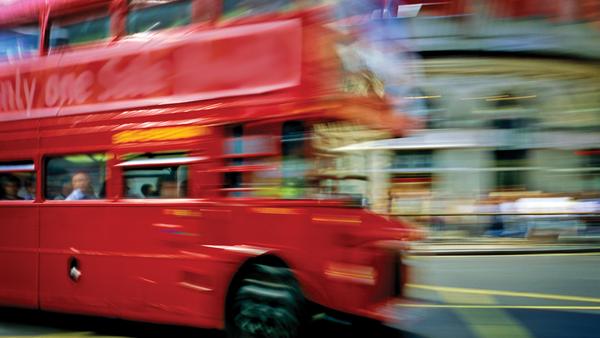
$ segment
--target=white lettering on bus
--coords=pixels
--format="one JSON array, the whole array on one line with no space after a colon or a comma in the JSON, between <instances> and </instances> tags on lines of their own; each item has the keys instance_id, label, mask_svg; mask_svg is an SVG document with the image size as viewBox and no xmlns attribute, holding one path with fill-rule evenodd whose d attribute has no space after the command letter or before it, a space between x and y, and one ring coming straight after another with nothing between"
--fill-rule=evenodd
<instances>
[{"instance_id":1,"label":"white lettering on bus","mask_svg":"<svg viewBox=\"0 0 600 338\"><path fill-rule=\"evenodd\" d=\"M153 61L147 54L131 59L118 58L107 61L97 74L89 70L81 72L53 72L46 79L38 95L42 96L36 101L47 107L55 107L76 105L86 103L94 93L94 84L96 79L100 85L100 92L95 101L99 102L148 96L165 89L168 85L165 80L167 78L170 67L169 61ZM29 116L36 100L37 80L34 73L24 77L17 68L14 78L0 80L0 111L26 111Z\"/></svg>"},{"instance_id":2,"label":"white lettering on bus","mask_svg":"<svg viewBox=\"0 0 600 338\"><path fill-rule=\"evenodd\" d=\"M168 63L164 61L153 62L148 55L144 54L136 58L130 60L124 64L121 62L123 58L116 58L109 61L101 68L98 74L98 81L106 90L98 96L99 100L104 101L110 99L114 99L133 98L152 94L164 89L166 85L165 81L168 70Z\"/></svg>"},{"instance_id":3,"label":"white lettering on bus","mask_svg":"<svg viewBox=\"0 0 600 338\"><path fill-rule=\"evenodd\" d=\"M15 75L14 83L10 80L5 80L0 83L0 106L3 111L20 110L26 109L28 113L31 110L36 87L36 79L22 79L21 74L19 69L17 69ZM25 102L23 102L23 97L24 95Z\"/></svg>"},{"instance_id":4,"label":"white lettering on bus","mask_svg":"<svg viewBox=\"0 0 600 338\"><path fill-rule=\"evenodd\" d=\"M64 75L54 74L49 77L46 83L45 92L45 102L46 106L51 107L59 105L78 103L77 104L83 103L90 97L91 93L90 88L93 83L94 77L93 73L90 71L85 71L79 74L72 72Z\"/></svg>"}]
</instances>

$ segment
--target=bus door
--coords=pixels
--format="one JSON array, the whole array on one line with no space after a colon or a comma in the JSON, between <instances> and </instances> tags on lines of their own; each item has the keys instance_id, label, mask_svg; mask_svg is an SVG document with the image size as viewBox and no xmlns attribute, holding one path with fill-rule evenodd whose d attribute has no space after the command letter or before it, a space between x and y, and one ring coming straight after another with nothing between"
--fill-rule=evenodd
<instances>
[{"instance_id":1,"label":"bus door","mask_svg":"<svg viewBox=\"0 0 600 338\"><path fill-rule=\"evenodd\" d=\"M38 306L37 296L38 274L38 219L37 204L34 204L36 185L34 161L14 161L12 162L0 162L0 304L17 305L35 308Z\"/></svg>"},{"instance_id":2,"label":"bus door","mask_svg":"<svg viewBox=\"0 0 600 338\"><path fill-rule=\"evenodd\" d=\"M114 294L119 285L117 280L119 267L119 263L113 242L115 234L109 231L114 219L111 204L106 198L106 167L108 156L104 153L78 153L62 155L49 155L44 160L45 171L44 200L40 205L40 306L44 309L105 315L115 315Z\"/></svg>"},{"instance_id":3,"label":"bus door","mask_svg":"<svg viewBox=\"0 0 600 338\"><path fill-rule=\"evenodd\" d=\"M202 152L165 150L146 152L136 151L118 155L114 178L118 180L122 197L112 210L119 218L114 218L109 232L121 235L113 237L118 251L123 253L121 265L121 294L118 298L125 317L132 318L146 318L150 317L173 322L189 322L191 318L202 318L211 307L205 305L211 298L213 285L209 275L211 258L201 253L200 249L203 237L200 231L201 209L207 202L193 196L191 189L195 184L197 168L203 166L207 158Z\"/></svg>"}]
</instances>

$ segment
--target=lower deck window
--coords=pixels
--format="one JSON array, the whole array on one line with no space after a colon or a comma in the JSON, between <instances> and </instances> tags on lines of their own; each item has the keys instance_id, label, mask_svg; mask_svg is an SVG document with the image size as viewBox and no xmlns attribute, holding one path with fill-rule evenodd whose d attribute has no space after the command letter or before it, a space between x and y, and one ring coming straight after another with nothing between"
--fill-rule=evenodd
<instances>
[{"instance_id":1,"label":"lower deck window","mask_svg":"<svg viewBox=\"0 0 600 338\"><path fill-rule=\"evenodd\" d=\"M36 193L36 178L34 170L34 166L32 161L20 161L18 162L0 163L0 200L34 200Z\"/></svg>"},{"instance_id":2,"label":"lower deck window","mask_svg":"<svg viewBox=\"0 0 600 338\"><path fill-rule=\"evenodd\" d=\"M78 154L49 158L46 161L46 187L45 198L51 200L88 200L101 199L105 197L106 189L106 176L105 172L106 158L105 154L98 153L96 154Z\"/></svg>"},{"instance_id":3,"label":"lower deck window","mask_svg":"<svg viewBox=\"0 0 600 338\"><path fill-rule=\"evenodd\" d=\"M183 154L145 154L143 155L133 155L129 160L122 163L124 180L123 185L123 196L130 199L183 198L188 197L188 165L184 164L193 158L188 158Z\"/></svg>"}]
</instances>

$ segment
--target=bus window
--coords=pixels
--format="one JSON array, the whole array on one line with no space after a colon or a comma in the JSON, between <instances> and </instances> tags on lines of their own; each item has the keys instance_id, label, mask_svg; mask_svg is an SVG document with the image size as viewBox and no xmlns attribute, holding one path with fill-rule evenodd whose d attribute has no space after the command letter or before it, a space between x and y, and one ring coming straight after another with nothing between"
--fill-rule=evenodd
<instances>
[{"instance_id":1,"label":"bus window","mask_svg":"<svg viewBox=\"0 0 600 338\"><path fill-rule=\"evenodd\" d=\"M127 17L127 33L132 34L146 32L176 27L187 25L191 23L192 13L192 0L181 0L179 1L172 1L165 3L162 1L160 5L150 5L154 1L131 1L130 4L133 8L129 13Z\"/></svg>"},{"instance_id":2,"label":"bus window","mask_svg":"<svg viewBox=\"0 0 600 338\"><path fill-rule=\"evenodd\" d=\"M48 158L46 161L46 185L45 198L49 200L86 200L101 199L105 197L106 177L105 172L106 154L76 154L64 156Z\"/></svg>"},{"instance_id":3,"label":"bus window","mask_svg":"<svg viewBox=\"0 0 600 338\"><path fill-rule=\"evenodd\" d=\"M36 179L33 161L17 161L15 162L0 162L0 200L35 200Z\"/></svg>"},{"instance_id":4,"label":"bus window","mask_svg":"<svg viewBox=\"0 0 600 338\"><path fill-rule=\"evenodd\" d=\"M282 11L290 9L294 7L294 0L225 0L223 3L223 14L224 18L240 17Z\"/></svg>"},{"instance_id":5,"label":"bus window","mask_svg":"<svg viewBox=\"0 0 600 338\"><path fill-rule=\"evenodd\" d=\"M133 154L125 156L124 161L118 165L123 168L123 196L130 199L169 198L188 198L188 163L198 160L199 158L188 157L182 153L154 153L152 154Z\"/></svg>"},{"instance_id":6,"label":"bus window","mask_svg":"<svg viewBox=\"0 0 600 338\"><path fill-rule=\"evenodd\" d=\"M283 183L283 190L282 197L287 198L298 198L302 197L304 188L306 188L306 180L309 169L309 162L306 156L306 151L308 135L305 125L300 121L288 121L283 124L282 129L282 167L281 167Z\"/></svg>"},{"instance_id":7,"label":"bus window","mask_svg":"<svg viewBox=\"0 0 600 338\"><path fill-rule=\"evenodd\" d=\"M82 18L80 15L75 19L61 19L52 21L50 28L50 37L49 42L50 52L58 50L65 47L98 41L109 38L110 32L110 19L108 15L96 15L98 14Z\"/></svg>"},{"instance_id":8,"label":"bus window","mask_svg":"<svg viewBox=\"0 0 600 338\"><path fill-rule=\"evenodd\" d=\"M4 28L0 29L0 61L20 59L35 55L39 47L39 27L36 25L29 25L27 26L23 26L8 28Z\"/></svg>"},{"instance_id":9,"label":"bus window","mask_svg":"<svg viewBox=\"0 0 600 338\"><path fill-rule=\"evenodd\" d=\"M242 152L243 142L242 138L243 136L243 125L235 125L227 129L227 133L229 134L229 143L226 147L230 154L238 154ZM243 184L242 177L242 172L226 172L224 178L224 189L234 189L229 195L233 197L241 197L243 193L234 190L241 188ZM239 157L234 157L227 160L229 166L242 166L244 162L243 158Z\"/></svg>"}]
</instances>

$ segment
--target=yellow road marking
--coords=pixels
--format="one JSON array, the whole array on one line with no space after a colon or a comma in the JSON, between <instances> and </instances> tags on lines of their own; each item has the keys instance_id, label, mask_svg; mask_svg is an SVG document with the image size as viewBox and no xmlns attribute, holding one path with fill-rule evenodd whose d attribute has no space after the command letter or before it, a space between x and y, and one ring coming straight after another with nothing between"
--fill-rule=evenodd
<instances>
[{"instance_id":1,"label":"yellow road marking","mask_svg":"<svg viewBox=\"0 0 600 338\"><path fill-rule=\"evenodd\" d=\"M450 287L416 284L407 284L407 287L411 288L441 292L449 292L471 294L514 297L531 298L552 300L573 301L577 302L600 303L600 298L575 296L551 294L505 291L500 290L478 289Z\"/></svg>"},{"instance_id":2,"label":"yellow road marking","mask_svg":"<svg viewBox=\"0 0 600 338\"><path fill-rule=\"evenodd\" d=\"M535 309L544 310L600 310L600 306L541 306L519 305L485 305L463 304L397 304L397 307L418 308L440 308L463 309L530 309L537 310Z\"/></svg>"},{"instance_id":3,"label":"yellow road marking","mask_svg":"<svg viewBox=\"0 0 600 338\"><path fill-rule=\"evenodd\" d=\"M453 308L454 312L464 321L473 332L475 336L482 338L502 338L506 337L517 338L530 338L532 337L528 330L521 325L519 321L514 318L508 313L494 305L496 302L494 296L479 294L468 294L444 291L440 291L439 294L446 303L462 303L466 305L484 305L488 306L487 311L472 311L466 308Z\"/></svg>"}]
</instances>

